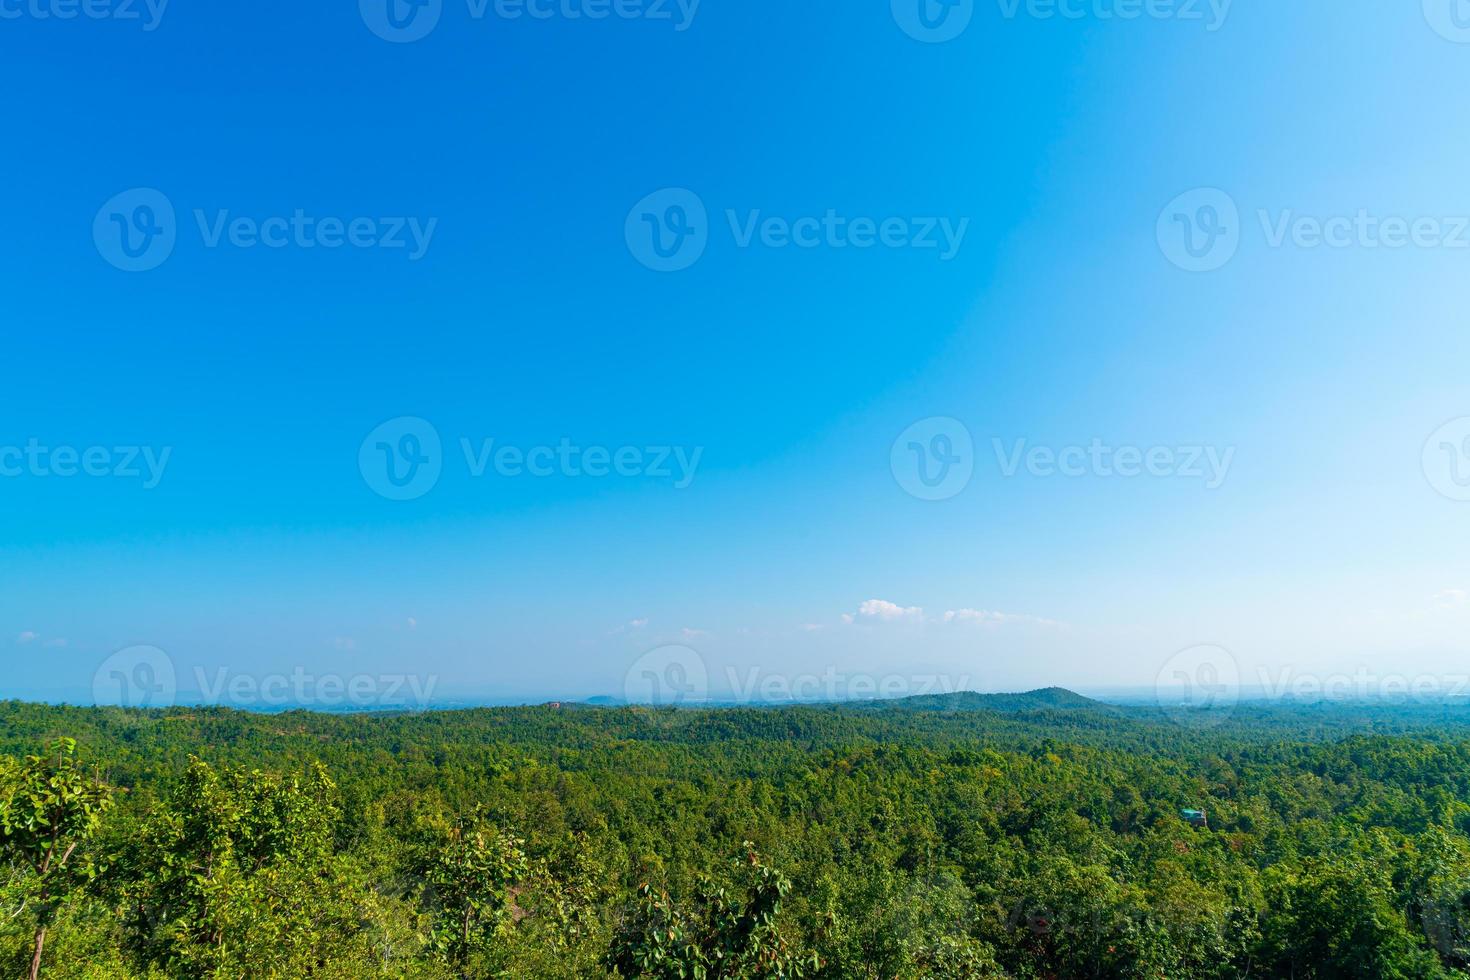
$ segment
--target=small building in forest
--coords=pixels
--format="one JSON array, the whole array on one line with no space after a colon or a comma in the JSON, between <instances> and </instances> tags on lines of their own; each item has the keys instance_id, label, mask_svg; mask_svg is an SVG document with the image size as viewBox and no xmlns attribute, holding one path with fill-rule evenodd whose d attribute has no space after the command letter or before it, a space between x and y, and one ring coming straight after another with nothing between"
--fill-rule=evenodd
<instances>
[{"instance_id":1,"label":"small building in forest","mask_svg":"<svg viewBox=\"0 0 1470 980\"><path fill-rule=\"evenodd\" d=\"M1193 809L1185 808L1180 811L1180 815L1186 822L1195 827L1208 828L1207 816L1205 811L1201 809Z\"/></svg>"}]
</instances>

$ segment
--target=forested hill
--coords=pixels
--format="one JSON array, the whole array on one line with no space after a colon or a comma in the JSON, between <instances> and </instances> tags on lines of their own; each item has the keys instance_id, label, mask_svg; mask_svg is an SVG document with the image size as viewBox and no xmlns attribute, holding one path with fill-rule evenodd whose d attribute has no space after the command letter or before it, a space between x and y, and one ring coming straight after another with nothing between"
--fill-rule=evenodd
<instances>
[{"instance_id":1,"label":"forested hill","mask_svg":"<svg viewBox=\"0 0 1470 980\"><path fill-rule=\"evenodd\" d=\"M935 694L898 699L781 707L669 708L593 706L567 702L558 706L475 708L417 713L322 713L306 711L261 714L216 707L179 707L151 711L42 705L18 701L0 702L0 753L22 755L58 735L75 737L119 763L173 767L196 755L255 764L272 758L339 757L342 765L357 765L357 753L366 748L396 757L417 751L483 751L498 745L540 755L649 742L708 747L709 763L740 758L740 753L713 750L741 741L803 752L864 743L901 743L915 745L977 744L1014 749L1055 742L1179 756L1284 739L1309 743L1366 734L1411 734L1433 740L1470 736L1470 707L1439 704L1377 705L1358 703L1283 704L1245 703L1227 709L1188 711L1106 704L1058 687L1017 694Z\"/></svg>"},{"instance_id":2,"label":"forested hill","mask_svg":"<svg viewBox=\"0 0 1470 980\"><path fill-rule=\"evenodd\" d=\"M960 692L914 696L887 701L866 701L849 705L887 711L979 711L1014 712L1053 709L1082 709L1107 710L1110 706L1062 688L1052 687L1019 694L982 694L974 692Z\"/></svg>"},{"instance_id":3,"label":"forested hill","mask_svg":"<svg viewBox=\"0 0 1470 980\"><path fill-rule=\"evenodd\" d=\"M141 711L0 703L0 840L10 873L0 880L0 969L22 976L44 925L44 977L505 977L1238 978L1428 978L1470 975L1470 712L1446 705L1249 705L1199 712L1106 705L1057 688L1013 695L943 694L887 702L721 709L551 706L378 715L242 713L213 707ZM43 862L51 832L74 850L63 868Z\"/></svg>"}]
</instances>

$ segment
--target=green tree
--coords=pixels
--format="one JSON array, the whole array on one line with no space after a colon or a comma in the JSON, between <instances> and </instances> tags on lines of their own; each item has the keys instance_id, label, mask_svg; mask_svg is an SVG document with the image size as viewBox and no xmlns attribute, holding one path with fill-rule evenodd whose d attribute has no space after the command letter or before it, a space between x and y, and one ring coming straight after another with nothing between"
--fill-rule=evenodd
<instances>
[{"instance_id":1,"label":"green tree","mask_svg":"<svg viewBox=\"0 0 1470 980\"><path fill-rule=\"evenodd\" d=\"M529 869L522 839L488 825L480 810L443 831L439 839L427 847L424 857L425 897L432 911L432 946L443 962L462 966L494 952L497 937L520 913L515 903L515 888L528 877Z\"/></svg>"},{"instance_id":2,"label":"green tree","mask_svg":"<svg viewBox=\"0 0 1470 980\"><path fill-rule=\"evenodd\" d=\"M1329 863L1315 864L1296 876L1278 872L1267 895L1270 905L1265 940L1272 974L1319 980L1430 980L1449 976L1434 953L1425 947L1424 935L1412 930L1402 912L1394 906L1392 891L1384 874L1359 855L1345 854Z\"/></svg>"},{"instance_id":3,"label":"green tree","mask_svg":"<svg viewBox=\"0 0 1470 980\"><path fill-rule=\"evenodd\" d=\"M719 978L800 978L817 965L814 956L799 953L781 932L778 919L791 883L781 872L763 862L751 843L746 841L737 890L707 880L701 884L696 899L688 909L677 906L666 891L646 882L641 886L609 953L609 965L624 976L662 980L715 980Z\"/></svg>"},{"instance_id":4,"label":"green tree","mask_svg":"<svg viewBox=\"0 0 1470 980\"><path fill-rule=\"evenodd\" d=\"M94 834L111 803L111 790L97 777L86 774L76 760L76 740L64 737L53 742L46 756L28 756L20 766L8 759L0 769L0 850L34 874L34 938L29 970L31 980L39 976L46 937L58 907L80 877L81 862L75 860L78 851Z\"/></svg>"},{"instance_id":5,"label":"green tree","mask_svg":"<svg viewBox=\"0 0 1470 980\"><path fill-rule=\"evenodd\" d=\"M194 758L173 794L154 808L135 841L118 863L131 947L142 961L185 977L291 976L316 971L317 964L346 958L355 947L364 901L343 875L333 850L333 832L338 816L335 785L319 765L302 776L280 777L242 768L219 771Z\"/></svg>"}]
</instances>

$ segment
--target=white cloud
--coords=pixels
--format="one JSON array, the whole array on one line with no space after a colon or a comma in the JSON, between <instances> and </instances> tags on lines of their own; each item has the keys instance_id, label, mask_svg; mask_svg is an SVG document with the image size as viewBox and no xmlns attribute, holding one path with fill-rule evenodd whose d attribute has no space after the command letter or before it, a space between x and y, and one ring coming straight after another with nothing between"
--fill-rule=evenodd
<instances>
[{"instance_id":1,"label":"white cloud","mask_svg":"<svg viewBox=\"0 0 1470 980\"><path fill-rule=\"evenodd\" d=\"M1436 608L1445 609L1455 608L1464 605L1470 597L1470 593L1463 589L1446 589L1433 596L1431 600Z\"/></svg>"},{"instance_id":2,"label":"white cloud","mask_svg":"<svg viewBox=\"0 0 1470 980\"><path fill-rule=\"evenodd\" d=\"M650 620L646 617L639 617L619 625L608 631L606 636L615 636L646 627Z\"/></svg>"},{"instance_id":3,"label":"white cloud","mask_svg":"<svg viewBox=\"0 0 1470 980\"><path fill-rule=\"evenodd\" d=\"M1009 624L1021 624L1052 627L1061 625L1056 621L1024 614L1016 614L990 610L965 609L946 611L943 616L943 623L970 623L989 626L995 626Z\"/></svg>"},{"instance_id":4,"label":"white cloud","mask_svg":"<svg viewBox=\"0 0 1470 980\"><path fill-rule=\"evenodd\" d=\"M1051 627L1063 626L1057 621L1031 615L970 608L952 609L933 616L926 615L923 608L918 606L904 606L882 599L870 599L861 603L855 614L843 614L842 623L849 624L867 622L914 622L926 624L966 624L990 627L1006 625L1025 625ZM821 627L809 624L802 628L810 631Z\"/></svg>"},{"instance_id":5,"label":"white cloud","mask_svg":"<svg viewBox=\"0 0 1470 980\"><path fill-rule=\"evenodd\" d=\"M902 607L895 603L879 599L868 599L861 604L858 611L858 616L867 619L876 619L886 621L906 619L923 619L923 611L921 607Z\"/></svg>"},{"instance_id":6,"label":"white cloud","mask_svg":"<svg viewBox=\"0 0 1470 980\"><path fill-rule=\"evenodd\" d=\"M808 632L812 632L819 631L825 628L822 624L807 623L802 625L801 629Z\"/></svg>"},{"instance_id":7,"label":"white cloud","mask_svg":"<svg viewBox=\"0 0 1470 980\"><path fill-rule=\"evenodd\" d=\"M33 631L22 631L17 638L17 642L21 644L26 644L32 642L38 638L38 634Z\"/></svg>"},{"instance_id":8,"label":"white cloud","mask_svg":"<svg viewBox=\"0 0 1470 980\"><path fill-rule=\"evenodd\" d=\"M971 609L952 610L946 611L943 616L943 621L947 623L954 622L970 622L994 624L1004 621L1005 615L998 612Z\"/></svg>"},{"instance_id":9,"label":"white cloud","mask_svg":"<svg viewBox=\"0 0 1470 980\"><path fill-rule=\"evenodd\" d=\"M690 640L706 636L708 635L707 631L687 627L681 630L681 637L686 640Z\"/></svg>"}]
</instances>

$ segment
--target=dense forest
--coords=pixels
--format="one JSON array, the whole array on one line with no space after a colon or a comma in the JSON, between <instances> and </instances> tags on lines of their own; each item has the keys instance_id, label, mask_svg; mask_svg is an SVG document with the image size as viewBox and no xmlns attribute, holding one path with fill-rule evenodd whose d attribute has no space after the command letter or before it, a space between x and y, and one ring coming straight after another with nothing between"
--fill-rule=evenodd
<instances>
[{"instance_id":1,"label":"dense forest","mask_svg":"<svg viewBox=\"0 0 1470 980\"><path fill-rule=\"evenodd\" d=\"M251 714L216 708L148 711L0 703L0 968L6 976L59 978L212 977L1089 978L1429 978L1470 976L1470 706L1244 705L1227 714L1112 707L1052 689L1018 696L949 695L883 703L773 708L659 709L570 705L383 715Z\"/></svg>"}]
</instances>

